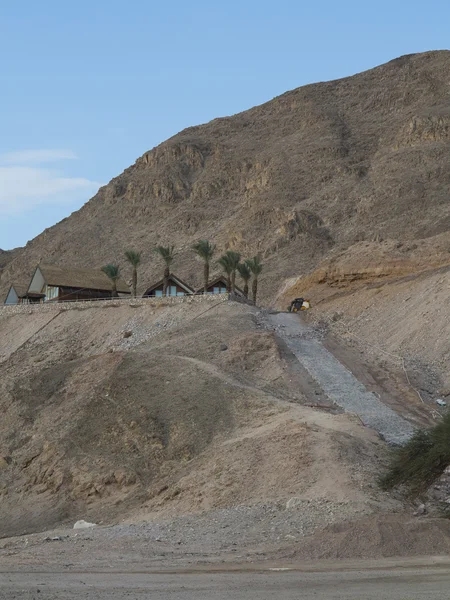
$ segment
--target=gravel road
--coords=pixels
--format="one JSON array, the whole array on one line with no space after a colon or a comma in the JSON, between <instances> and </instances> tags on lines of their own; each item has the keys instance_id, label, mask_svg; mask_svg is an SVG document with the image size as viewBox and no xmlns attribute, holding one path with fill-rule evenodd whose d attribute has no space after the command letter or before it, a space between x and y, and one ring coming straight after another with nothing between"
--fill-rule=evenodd
<instances>
[{"instance_id":1,"label":"gravel road","mask_svg":"<svg viewBox=\"0 0 450 600\"><path fill-rule=\"evenodd\" d=\"M376 395L367 391L364 385L326 349L320 341L312 337L310 328L302 323L298 315L289 313L269 314L269 322L275 329L277 333L330 399L334 403L346 411L357 414L365 425L374 429L390 444L399 445L404 443L410 438L414 431L413 426L378 399Z\"/></svg>"},{"instance_id":2,"label":"gravel road","mask_svg":"<svg viewBox=\"0 0 450 600\"><path fill-rule=\"evenodd\" d=\"M60 573L56 572L24 573L0 573L0 600L6 600L126 600L148 599L157 600L271 600L276 597L286 600L328 600L447 600L450 587L450 570L448 565L421 566L408 568L388 565L383 568L358 564L344 570L339 566L308 571L294 569L285 570L281 567L246 570L165 572L132 572Z\"/></svg>"}]
</instances>

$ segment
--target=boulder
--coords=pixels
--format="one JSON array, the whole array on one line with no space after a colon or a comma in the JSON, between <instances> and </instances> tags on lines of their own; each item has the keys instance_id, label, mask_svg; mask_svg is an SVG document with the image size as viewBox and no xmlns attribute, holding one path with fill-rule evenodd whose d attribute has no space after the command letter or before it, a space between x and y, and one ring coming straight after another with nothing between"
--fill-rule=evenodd
<instances>
[{"instance_id":1,"label":"boulder","mask_svg":"<svg viewBox=\"0 0 450 600\"><path fill-rule=\"evenodd\" d=\"M91 523L84 520L79 520L74 524L73 529L83 529L92 528L96 526L96 524L95 523Z\"/></svg>"}]
</instances>

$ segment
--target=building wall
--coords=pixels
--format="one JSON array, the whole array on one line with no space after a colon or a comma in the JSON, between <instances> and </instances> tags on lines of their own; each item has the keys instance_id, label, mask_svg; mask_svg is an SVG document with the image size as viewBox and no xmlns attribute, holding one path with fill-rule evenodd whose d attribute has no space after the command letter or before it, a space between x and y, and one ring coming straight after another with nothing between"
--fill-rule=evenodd
<instances>
[{"instance_id":1,"label":"building wall","mask_svg":"<svg viewBox=\"0 0 450 600\"><path fill-rule=\"evenodd\" d=\"M166 296L183 296L189 294L183 288L179 286L174 284L174 282L169 282L169 285ZM150 292L149 297L161 297L163 293L163 283L161 285Z\"/></svg>"},{"instance_id":2,"label":"building wall","mask_svg":"<svg viewBox=\"0 0 450 600\"><path fill-rule=\"evenodd\" d=\"M64 287L60 287L58 296L57 301L78 301L98 299L107 299L111 297L111 291L97 290L83 289Z\"/></svg>"},{"instance_id":3,"label":"building wall","mask_svg":"<svg viewBox=\"0 0 450 600\"><path fill-rule=\"evenodd\" d=\"M219 283L214 285L207 288L207 293L214 294L226 293L226 285L221 283Z\"/></svg>"}]
</instances>

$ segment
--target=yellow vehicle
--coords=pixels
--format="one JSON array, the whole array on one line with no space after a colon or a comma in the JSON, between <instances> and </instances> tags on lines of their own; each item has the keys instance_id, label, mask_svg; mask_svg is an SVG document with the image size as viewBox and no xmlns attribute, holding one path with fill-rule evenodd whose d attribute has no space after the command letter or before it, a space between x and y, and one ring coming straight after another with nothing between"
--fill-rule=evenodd
<instances>
[{"instance_id":1,"label":"yellow vehicle","mask_svg":"<svg viewBox=\"0 0 450 600\"><path fill-rule=\"evenodd\" d=\"M309 300L302 298L297 298L291 302L291 304L288 309L289 312L297 312L307 310L311 308L311 304Z\"/></svg>"}]
</instances>

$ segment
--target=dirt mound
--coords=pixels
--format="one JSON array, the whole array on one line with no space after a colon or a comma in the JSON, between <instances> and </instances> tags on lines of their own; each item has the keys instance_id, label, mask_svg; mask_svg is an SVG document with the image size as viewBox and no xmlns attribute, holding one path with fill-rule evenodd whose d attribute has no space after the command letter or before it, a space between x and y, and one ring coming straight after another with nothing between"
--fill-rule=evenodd
<instances>
[{"instance_id":1,"label":"dirt mound","mask_svg":"<svg viewBox=\"0 0 450 600\"><path fill-rule=\"evenodd\" d=\"M335 249L342 250L359 241L389 238L404 244L405 258L409 259L414 242L449 232L450 218L447 190L450 182L448 151L449 112L448 95L449 51L443 51L405 56L353 77L303 87L286 93L265 104L229 118L216 119L207 124L189 128L150 151L103 188L83 208L31 241L2 271L0 289L2 295L13 280L29 277L34 266L42 257L49 262L94 267L117 261L128 274L129 266L124 261L123 250L131 246L143 251L140 290L161 277L161 265L150 249L159 243L173 243L179 252L172 268L188 281L201 285L202 269L190 248L195 239L212 239L221 251L231 246L247 257L260 252L265 264L260 296L268 301L285 278L308 272Z\"/></svg>"},{"instance_id":2,"label":"dirt mound","mask_svg":"<svg viewBox=\"0 0 450 600\"><path fill-rule=\"evenodd\" d=\"M393 515L375 515L350 523L333 524L325 528L323 532L315 536L308 543L292 552L291 557L310 559L355 559L409 556L448 555L450 551L450 524L448 520L427 518L423 519L392 514Z\"/></svg>"}]
</instances>

